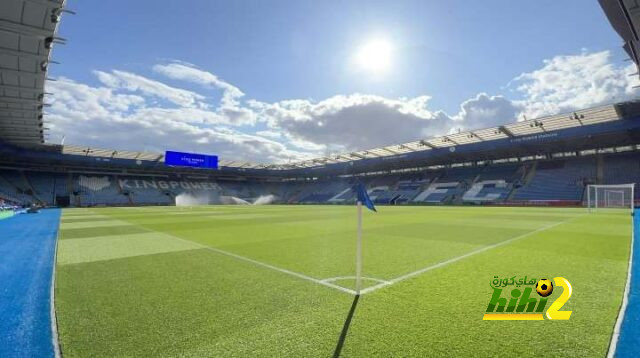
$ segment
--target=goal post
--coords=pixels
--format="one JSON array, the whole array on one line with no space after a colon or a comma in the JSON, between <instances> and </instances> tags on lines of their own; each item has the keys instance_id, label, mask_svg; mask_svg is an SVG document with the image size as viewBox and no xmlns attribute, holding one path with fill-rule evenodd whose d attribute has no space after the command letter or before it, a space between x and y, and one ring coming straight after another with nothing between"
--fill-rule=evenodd
<instances>
[{"instance_id":1,"label":"goal post","mask_svg":"<svg viewBox=\"0 0 640 358\"><path fill-rule=\"evenodd\" d=\"M610 209L626 209L633 212L634 204L634 194L635 184L619 184L615 185L587 185L587 207L590 212L605 208Z\"/></svg>"}]
</instances>

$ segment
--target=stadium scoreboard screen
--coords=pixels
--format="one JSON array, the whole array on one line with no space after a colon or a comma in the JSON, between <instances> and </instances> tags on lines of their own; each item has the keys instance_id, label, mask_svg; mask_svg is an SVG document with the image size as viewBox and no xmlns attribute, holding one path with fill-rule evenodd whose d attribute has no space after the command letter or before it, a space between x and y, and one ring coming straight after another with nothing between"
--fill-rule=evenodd
<instances>
[{"instance_id":1,"label":"stadium scoreboard screen","mask_svg":"<svg viewBox=\"0 0 640 358\"><path fill-rule=\"evenodd\" d=\"M190 167L212 169L218 169L218 156L190 153L170 151L165 151L165 166L173 166Z\"/></svg>"}]
</instances>

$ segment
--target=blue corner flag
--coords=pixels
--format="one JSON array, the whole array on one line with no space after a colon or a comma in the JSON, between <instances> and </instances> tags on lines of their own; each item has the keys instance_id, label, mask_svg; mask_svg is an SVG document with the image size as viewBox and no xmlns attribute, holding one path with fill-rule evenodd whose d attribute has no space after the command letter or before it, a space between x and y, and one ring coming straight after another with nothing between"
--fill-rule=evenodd
<instances>
[{"instance_id":1,"label":"blue corner flag","mask_svg":"<svg viewBox=\"0 0 640 358\"><path fill-rule=\"evenodd\" d=\"M354 190L356 191L357 195L357 201L359 201L369 209L375 212L377 212L377 211L367 192L365 187L362 183L358 183L355 187Z\"/></svg>"}]
</instances>

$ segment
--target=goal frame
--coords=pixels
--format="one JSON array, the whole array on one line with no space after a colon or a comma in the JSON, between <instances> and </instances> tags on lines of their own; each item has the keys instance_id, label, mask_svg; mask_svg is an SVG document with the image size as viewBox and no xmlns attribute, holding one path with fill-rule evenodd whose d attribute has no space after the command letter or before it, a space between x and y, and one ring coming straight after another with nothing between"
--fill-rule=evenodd
<instances>
[{"instance_id":1,"label":"goal frame","mask_svg":"<svg viewBox=\"0 0 640 358\"><path fill-rule=\"evenodd\" d=\"M612 184L608 185L602 184L592 184L587 186L587 207L589 212L597 211L599 204L599 200L598 195L599 189L603 189L606 191L604 193L605 207L607 207L609 198L607 194L614 193L618 193L622 194L622 199L623 205L619 208L623 208L627 205L624 204L625 196L625 189L630 189L630 202L629 209L632 214L634 210L635 187L635 183L631 183L629 184ZM594 190L594 196L592 199L591 191L592 187Z\"/></svg>"}]
</instances>

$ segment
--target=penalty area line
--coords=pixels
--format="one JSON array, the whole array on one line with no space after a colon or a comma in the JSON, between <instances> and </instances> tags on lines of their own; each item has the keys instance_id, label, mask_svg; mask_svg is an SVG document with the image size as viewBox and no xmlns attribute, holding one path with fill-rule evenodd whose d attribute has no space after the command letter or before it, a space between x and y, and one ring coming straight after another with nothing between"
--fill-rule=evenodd
<instances>
[{"instance_id":1,"label":"penalty area line","mask_svg":"<svg viewBox=\"0 0 640 358\"><path fill-rule=\"evenodd\" d=\"M389 280L386 282L373 286L361 290L361 294L369 293L374 291L420 275L429 271L446 266L448 265L475 255L513 242L550 229L575 219L584 215L581 215L572 217L562 221L554 223L520 235L494 244L480 248L465 254L438 263L406 274Z\"/></svg>"}]
</instances>

